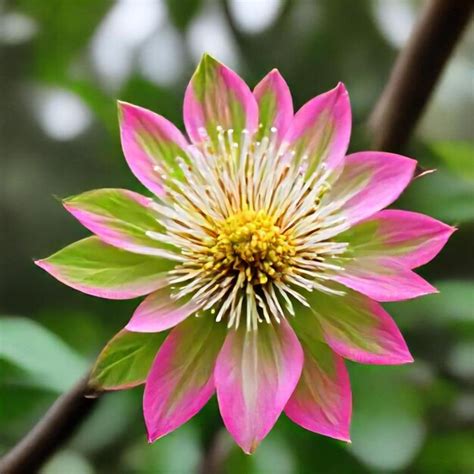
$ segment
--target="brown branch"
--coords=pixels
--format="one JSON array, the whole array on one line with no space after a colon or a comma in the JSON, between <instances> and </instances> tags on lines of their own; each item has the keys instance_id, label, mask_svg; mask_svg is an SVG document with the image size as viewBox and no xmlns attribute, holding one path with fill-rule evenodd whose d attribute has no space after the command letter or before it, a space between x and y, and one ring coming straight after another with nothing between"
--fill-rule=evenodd
<instances>
[{"instance_id":1,"label":"brown branch","mask_svg":"<svg viewBox=\"0 0 474 474\"><path fill-rule=\"evenodd\" d=\"M22 474L36 472L50 456L55 452L74 434L77 429L93 410L97 402L97 398L86 398L88 376L76 383L72 389L61 396L51 407L38 423L17 445L0 460L0 474Z\"/></svg>"},{"instance_id":2,"label":"brown branch","mask_svg":"<svg viewBox=\"0 0 474 474\"><path fill-rule=\"evenodd\" d=\"M389 80L369 120L369 127L372 133L372 141L374 148L389 151L399 151L408 141L430 97L448 59L461 35L468 23L473 10L474 2L470 0L430 0L426 4L407 44L400 54L393 69Z\"/></svg>"}]
</instances>

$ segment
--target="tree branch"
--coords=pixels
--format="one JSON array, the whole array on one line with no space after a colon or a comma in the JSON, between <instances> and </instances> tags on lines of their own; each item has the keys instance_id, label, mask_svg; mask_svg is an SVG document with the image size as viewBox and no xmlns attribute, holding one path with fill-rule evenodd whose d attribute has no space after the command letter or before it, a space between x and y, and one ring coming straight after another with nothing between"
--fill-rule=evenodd
<instances>
[{"instance_id":1,"label":"tree branch","mask_svg":"<svg viewBox=\"0 0 474 474\"><path fill-rule=\"evenodd\" d=\"M98 398L85 398L89 391L87 387L88 376L81 380L70 390L57 399L48 411L38 423L15 447L0 460L0 473L5 474L22 474L36 472L50 456L54 453L74 434L77 429L93 410L97 403Z\"/></svg>"},{"instance_id":2,"label":"tree branch","mask_svg":"<svg viewBox=\"0 0 474 474\"><path fill-rule=\"evenodd\" d=\"M430 0L426 4L407 44L398 57L387 84L369 119L369 127L372 133L373 148L388 151L399 151L407 142L425 108L428 101L448 59L461 35L468 23L473 10L474 2L470 0Z\"/></svg>"}]
</instances>

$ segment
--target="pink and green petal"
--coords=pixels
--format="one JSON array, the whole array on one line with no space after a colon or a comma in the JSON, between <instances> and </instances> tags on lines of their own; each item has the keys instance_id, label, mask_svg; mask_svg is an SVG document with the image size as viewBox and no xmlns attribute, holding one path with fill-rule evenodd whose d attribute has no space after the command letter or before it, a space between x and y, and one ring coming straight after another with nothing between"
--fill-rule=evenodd
<instances>
[{"instance_id":1,"label":"pink and green petal","mask_svg":"<svg viewBox=\"0 0 474 474\"><path fill-rule=\"evenodd\" d=\"M147 334L130 332L125 330L120 330L107 344L99 355L92 370L89 382L89 387L94 390L118 390L130 388L145 383L147 376L157 352L165 337L163 333L157 333Z\"/></svg>"},{"instance_id":2,"label":"pink and green petal","mask_svg":"<svg viewBox=\"0 0 474 474\"><path fill-rule=\"evenodd\" d=\"M360 363L393 365L411 363L413 359L401 334L394 321L380 304L361 294L347 289L344 296L315 292L311 293L308 300L321 325L325 340L334 351L343 357ZM345 288L335 287L340 291Z\"/></svg>"},{"instance_id":3,"label":"pink and green petal","mask_svg":"<svg viewBox=\"0 0 474 474\"><path fill-rule=\"evenodd\" d=\"M169 262L157 257L146 256L128 252L105 243L98 238L94 236L76 242L64 248L46 259L38 260L35 263L61 282L77 290L90 295L111 299L129 299L148 294L168 284L164 273L171 268Z\"/></svg>"},{"instance_id":4,"label":"pink and green petal","mask_svg":"<svg viewBox=\"0 0 474 474\"><path fill-rule=\"evenodd\" d=\"M317 96L305 104L296 114L284 138L290 150L295 153L294 159L299 161L303 166L307 166L307 174L309 175L323 163L328 169L333 169L343 160L349 144L351 129L351 111L348 93L343 84L339 83L335 88L323 94Z\"/></svg>"},{"instance_id":5,"label":"pink and green petal","mask_svg":"<svg viewBox=\"0 0 474 474\"><path fill-rule=\"evenodd\" d=\"M174 327L199 309L196 305L190 302L182 303L171 298L169 288L163 288L149 295L138 307L126 327L127 330L137 332L150 333L163 331Z\"/></svg>"},{"instance_id":6,"label":"pink and green petal","mask_svg":"<svg viewBox=\"0 0 474 474\"><path fill-rule=\"evenodd\" d=\"M213 372L216 358L224 340L225 334L225 325L216 323L210 315L205 315L200 318L190 318L172 330L161 347L154 361L146 382L143 403L145 421L148 433L148 440L152 442L176 429L195 415L207 402L214 392Z\"/></svg>"},{"instance_id":7,"label":"pink and green petal","mask_svg":"<svg viewBox=\"0 0 474 474\"><path fill-rule=\"evenodd\" d=\"M163 180L172 177L181 179L182 172L177 163L177 157L187 160L188 142L177 128L167 119L144 108L123 102L118 102L122 147L127 162L132 171L142 184L155 194L160 196L164 195Z\"/></svg>"},{"instance_id":8,"label":"pink and green petal","mask_svg":"<svg viewBox=\"0 0 474 474\"><path fill-rule=\"evenodd\" d=\"M243 327L229 332L217 360L215 372L215 381L219 406L225 426L240 447L247 453L252 453L274 425L294 390L300 377L303 363L303 353L300 343L288 323L283 320L280 325L260 324L257 331L248 331Z\"/></svg>"},{"instance_id":9,"label":"pink and green petal","mask_svg":"<svg viewBox=\"0 0 474 474\"><path fill-rule=\"evenodd\" d=\"M184 101L184 121L187 132L190 138L196 145L209 138L216 150L218 146L217 127L221 127L225 130L233 129L234 141L239 142L241 133L245 128L250 133L255 132L258 126L258 108L255 98L246 83L234 72L207 54L204 54L186 90Z\"/></svg>"},{"instance_id":10,"label":"pink and green petal","mask_svg":"<svg viewBox=\"0 0 474 474\"><path fill-rule=\"evenodd\" d=\"M293 118L293 104L290 90L284 79L281 75L278 70L274 69L261 80L254 90L254 95L257 101L259 109L259 128L257 138L259 140L266 136L270 138L274 132L277 136L281 140L288 128ZM272 129L277 129L273 132L272 133Z\"/></svg>"},{"instance_id":11,"label":"pink and green petal","mask_svg":"<svg viewBox=\"0 0 474 474\"><path fill-rule=\"evenodd\" d=\"M106 243L131 252L159 256L173 259L173 252L165 249L163 244L147 236L147 231L162 232L162 228L158 223L155 215L149 207L153 200L134 192L122 189L98 189L65 199L63 203L65 208L73 215L87 228Z\"/></svg>"},{"instance_id":12,"label":"pink and green petal","mask_svg":"<svg viewBox=\"0 0 474 474\"><path fill-rule=\"evenodd\" d=\"M347 156L344 162L344 167L342 173L329 192L324 196L322 204L333 205L337 203L339 208L350 224L354 224L368 217L389 205L396 200L412 179L416 166L416 161L400 155L382 152L360 152Z\"/></svg>"},{"instance_id":13,"label":"pink and green petal","mask_svg":"<svg viewBox=\"0 0 474 474\"><path fill-rule=\"evenodd\" d=\"M444 246L449 238L456 229L428 216L413 212L389 209L378 212L371 217L356 225L344 233L337 236L337 240L349 243L351 255L357 258L366 257L391 257L400 264L410 268L415 268L427 263L435 257Z\"/></svg>"},{"instance_id":14,"label":"pink and green petal","mask_svg":"<svg viewBox=\"0 0 474 474\"><path fill-rule=\"evenodd\" d=\"M302 374L297 386L285 408L286 415L294 422L311 431L350 443L350 436L349 432L352 408L352 400L349 376L343 358L337 354L325 343L320 326L316 317L311 311L303 310L291 321L304 350L304 364Z\"/></svg>"},{"instance_id":15,"label":"pink and green petal","mask_svg":"<svg viewBox=\"0 0 474 474\"><path fill-rule=\"evenodd\" d=\"M389 302L410 299L429 294L435 293L438 291L424 279L411 270L401 265L395 259L362 257L352 259L344 263L344 271L333 277L334 280L377 301L384 302Z\"/></svg>"}]
</instances>

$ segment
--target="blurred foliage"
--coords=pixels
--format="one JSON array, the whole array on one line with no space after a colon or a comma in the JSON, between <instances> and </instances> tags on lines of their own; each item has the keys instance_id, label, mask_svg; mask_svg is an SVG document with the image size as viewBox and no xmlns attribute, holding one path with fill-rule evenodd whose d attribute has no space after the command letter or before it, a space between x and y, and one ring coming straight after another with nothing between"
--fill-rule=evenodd
<instances>
[{"instance_id":1,"label":"blurred foliage","mask_svg":"<svg viewBox=\"0 0 474 474\"><path fill-rule=\"evenodd\" d=\"M0 452L7 450L37 421L57 395L69 387L84 372L110 337L123 327L137 302L104 301L83 295L57 283L32 264L32 258L45 256L70 242L88 235L51 196L62 197L98 187L122 187L143 191L122 160L116 116L116 98L154 109L180 126L183 90L200 54L206 50L238 70L252 86L270 69L277 66L288 80L297 107L316 94L344 81L350 93L354 111L353 151L370 146L363 123L387 80L391 65L421 4L417 1L279 0L189 0L79 0L9 0L0 2L0 62L0 111L0 200L1 232L0 312L11 316L0 318ZM423 168L438 170L416 180L397 205L403 208L428 213L460 228L441 255L420 273L436 282L441 294L387 306L402 328L416 361L411 367L368 367L349 364L355 400L351 446L304 431L282 416L275 429L251 458L241 453L222 429L215 440L209 439L214 428L222 426L214 399L197 417L177 431L152 445L147 444L141 412L142 388L107 394L73 440L41 470L46 474L155 472L196 473L206 453L215 457L224 473L374 473L387 472L463 474L474 471L474 400L472 380L474 333L474 166L471 75L473 36L471 29L455 55L422 124L422 135L407 152L418 159Z\"/></svg>"}]
</instances>

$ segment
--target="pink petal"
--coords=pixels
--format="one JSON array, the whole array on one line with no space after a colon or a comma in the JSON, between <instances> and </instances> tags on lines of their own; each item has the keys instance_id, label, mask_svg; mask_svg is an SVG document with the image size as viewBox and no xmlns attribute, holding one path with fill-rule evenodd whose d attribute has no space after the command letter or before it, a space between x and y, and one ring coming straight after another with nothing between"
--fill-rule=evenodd
<instances>
[{"instance_id":1,"label":"pink petal","mask_svg":"<svg viewBox=\"0 0 474 474\"><path fill-rule=\"evenodd\" d=\"M68 198L62 202L64 207L86 227L103 241L111 245L132 252L163 257L171 259L175 258L173 252L164 249L163 244L147 236L147 231L162 232L162 228L158 223L155 214L150 210L149 206L152 200L137 193L123 189L98 189Z\"/></svg>"},{"instance_id":2,"label":"pink petal","mask_svg":"<svg viewBox=\"0 0 474 474\"><path fill-rule=\"evenodd\" d=\"M260 324L257 331L248 331L242 327L238 330L230 331L217 360L215 371L215 380L220 411L226 427L235 440L246 453L252 453L274 425L292 393L299 379L303 363L303 351L293 331L286 321L278 325Z\"/></svg>"},{"instance_id":3,"label":"pink petal","mask_svg":"<svg viewBox=\"0 0 474 474\"><path fill-rule=\"evenodd\" d=\"M217 132L216 127L221 126L224 130L233 129L235 141L240 141L240 133L246 128L251 134L258 128L258 107L254 97L247 85L236 73L205 53L186 90L184 102L184 121L187 132L190 138L194 143L199 144L208 136L216 147L217 145Z\"/></svg>"},{"instance_id":4,"label":"pink petal","mask_svg":"<svg viewBox=\"0 0 474 474\"><path fill-rule=\"evenodd\" d=\"M344 272L333 277L334 281L344 284L344 285L368 296L377 301L386 302L404 300L438 292L436 289L421 277L409 269L402 266L397 262L392 259L359 258L355 258L344 264Z\"/></svg>"},{"instance_id":5,"label":"pink petal","mask_svg":"<svg viewBox=\"0 0 474 474\"><path fill-rule=\"evenodd\" d=\"M305 352L305 361L301 378L294 392L285 408L285 413L292 421L313 432L344 441L350 442L349 430L352 408L349 376L342 357L334 353L327 347L326 351L332 354L323 356L327 358L332 357L330 371L326 373L326 368L320 364L318 360Z\"/></svg>"},{"instance_id":6,"label":"pink petal","mask_svg":"<svg viewBox=\"0 0 474 474\"><path fill-rule=\"evenodd\" d=\"M305 104L296 114L283 141L288 143L289 149L295 152L295 160L301 160L306 157L308 165L308 173L314 171L322 162L329 168L335 168L343 159L349 143L351 130L351 111L348 93L343 84L339 83L336 88L317 96Z\"/></svg>"},{"instance_id":7,"label":"pink petal","mask_svg":"<svg viewBox=\"0 0 474 474\"><path fill-rule=\"evenodd\" d=\"M312 312L302 309L291 322L303 347L305 359L302 374L297 386L285 408L286 415L296 423L311 431L345 441L350 442L350 436L349 431L352 407L352 401L349 376L342 357L336 354L324 341L321 328L317 318Z\"/></svg>"},{"instance_id":8,"label":"pink petal","mask_svg":"<svg viewBox=\"0 0 474 474\"><path fill-rule=\"evenodd\" d=\"M46 259L38 260L34 263L61 282L77 290L90 295L110 299L130 299L145 295L168 285L165 271L170 266L160 258L131 253L107 244L94 236L74 243L57 252Z\"/></svg>"},{"instance_id":9,"label":"pink petal","mask_svg":"<svg viewBox=\"0 0 474 474\"><path fill-rule=\"evenodd\" d=\"M190 302L182 304L170 297L169 289L162 289L151 294L139 305L125 329L134 332L160 332L172 328L197 311L198 306Z\"/></svg>"},{"instance_id":10,"label":"pink petal","mask_svg":"<svg viewBox=\"0 0 474 474\"><path fill-rule=\"evenodd\" d=\"M262 126L258 133L260 138L264 136L271 137L271 128L276 128L277 137L282 138L287 130L293 118L293 105L291 93L286 82L278 70L274 69L257 84L254 90L254 95L259 106L259 119Z\"/></svg>"},{"instance_id":11,"label":"pink petal","mask_svg":"<svg viewBox=\"0 0 474 474\"><path fill-rule=\"evenodd\" d=\"M333 205L337 203L350 223L354 224L382 209L396 200L411 180L416 166L416 161L406 157L390 153L378 152L361 152L347 156L344 162L344 167L342 173L331 189L325 196L322 204Z\"/></svg>"},{"instance_id":12,"label":"pink petal","mask_svg":"<svg viewBox=\"0 0 474 474\"><path fill-rule=\"evenodd\" d=\"M225 330L224 325L216 323L212 317L206 315L201 318L190 318L174 328L162 345L154 361L146 382L143 401L144 417L147 428L149 441L152 442L176 429L191 418L207 403L214 391L213 372L216 358L225 336Z\"/></svg>"},{"instance_id":13,"label":"pink petal","mask_svg":"<svg viewBox=\"0 0 474 474\"><path fill-rule=\"evenodd\" d=\"M162 183L164 175L173 175L180 176L180 170L176 162L176 156L186 159L188 143L181 133L173 124L163 117L148 110L125 102L118 102L119 111L121 138L123 151L128 164L135 175L146 187L154 193L161 196L164 192Z\"/></svg>"},{"instance_id":14,"label":"pink petal","mask_svg":"<svg viewBox=\"0 0 474 474\"><path fill-rule=\"evenodd\" d=\"M363 295L347 289L344 296L313 292L308 299L321 325L325 340L333 350L341 356L357 362L371 364L384 364L388 365L409 363L413 361L402 335L394 322L387 312L376 302Z\"/></svg>"},{"instance_id":15,"label":"pink petal","mask_svg":"<svg viewBox=\"0 0 474 474\"><path fill-rule=\"evenodd\" d=\"M391 257L399 263L410 268L415 268L425 264L434 258L444 246L451 235L456 229L430 217L419 213L391 209L377 212L370 218L358 224L339 236L340 241L348 241L356 257Z\"/></svg>"}]
</instances>

